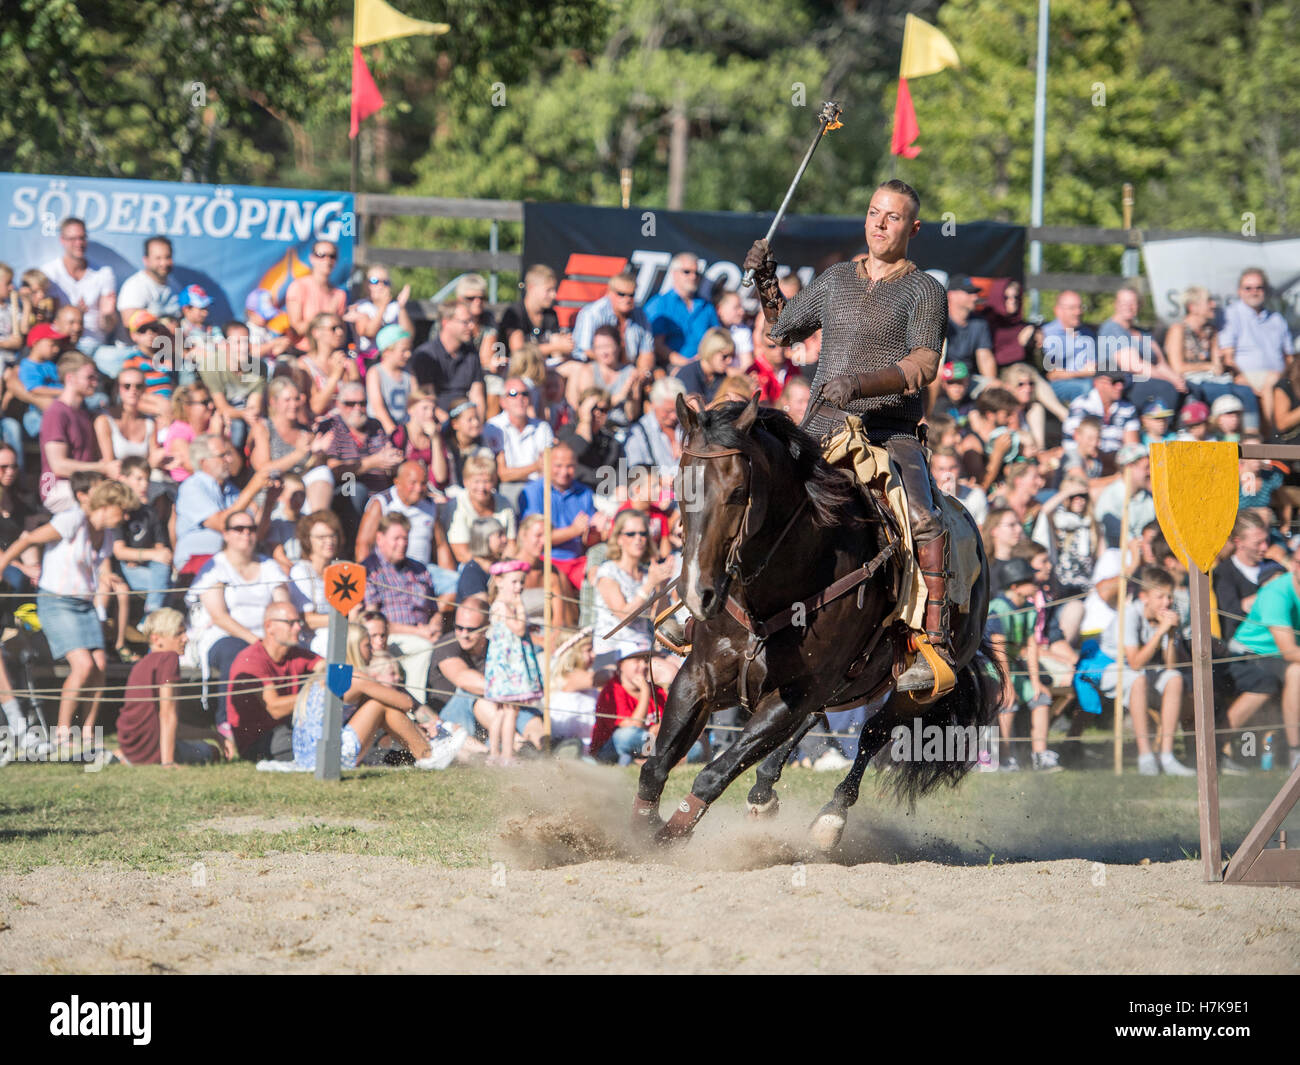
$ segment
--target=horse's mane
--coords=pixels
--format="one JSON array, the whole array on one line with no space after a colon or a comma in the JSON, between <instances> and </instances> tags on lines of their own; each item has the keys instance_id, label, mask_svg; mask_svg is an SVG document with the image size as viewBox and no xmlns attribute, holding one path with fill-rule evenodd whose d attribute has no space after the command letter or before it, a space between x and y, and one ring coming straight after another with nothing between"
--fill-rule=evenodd
<instances>
[{"instance_id":1,"label":"horse's mane","mask_svg":"<svg viewBox=\"0 0 1300 1065\"><path fill-rule=\"evenodd\" d=\"M814 523L824 527L856 524L862 520L858 490L847 474L829 465L823 458L819 441L792 421L784 412L771 408L758 407L756 427L769 434L780 443L794 463L796 475L803 485L812 508ZM743 402L730 402L699 412L700 430L706 441L717 446L745 450L754 443L749 434L736 428L735 421L748 405Z\"/></svg>"}]
</instances>

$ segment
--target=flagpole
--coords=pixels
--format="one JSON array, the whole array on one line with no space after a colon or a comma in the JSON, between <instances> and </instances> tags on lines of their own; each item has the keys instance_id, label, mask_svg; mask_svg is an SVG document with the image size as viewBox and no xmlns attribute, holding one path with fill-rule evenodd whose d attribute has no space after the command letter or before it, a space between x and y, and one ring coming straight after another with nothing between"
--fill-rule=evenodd
<instances>
[{"instance_id":1,"label":"flagpole","mask_svg":"<svg viewBox=\"0 0 1300 1065\"><path fill-rule=\"evenodd\" d=\"M1032 164L1031 227L1043 226L1043 188L1044 174L1048 32L1050 12L1050 0L1039 0L1036 86L1034 120L1034 138ZM1029 269L1031 275L1042 274L1042 242L1034 239L1029 247ZM1030 287L1030 317L1037 319L1040 313L1040 293L1036 287Z\"/></svg>"}]
</instances>

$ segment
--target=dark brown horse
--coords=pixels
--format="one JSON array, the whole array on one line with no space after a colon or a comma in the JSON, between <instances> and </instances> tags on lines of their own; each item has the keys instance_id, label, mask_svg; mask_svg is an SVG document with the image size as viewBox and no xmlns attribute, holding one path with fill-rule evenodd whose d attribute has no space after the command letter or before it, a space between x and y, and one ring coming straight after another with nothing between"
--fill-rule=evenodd
<instances>
[{"instance_id":1,"label":"dark brown horse","mask_svg":"<svg viewBox=\"0 0 1300 1065\"><path fill-rule=\"evenodd\" d=\"M768 814L777 807L772 789L791 751L828 708L847 708L891 691L895 632L882 624L895 607L900 580L895 534L887 514L871 504L847 475L825 463L818 442L781 412L735 402L698 413L679 397L676 409L686 435L679 496L685 530L680 593L695 621L692 650L670 688L654 754L642 767L635 807L638 822L665 840L687 835L711 803L747 768L762 761L749 799L751 811ZM926 708L895 694L865 725L854 765L812 827L815 840L826 850L837 844L869 759L887 742L894 727L921 716L926 725L985 726L995 720L999 681L981 644L988 602L988 567L981 552L981 573L967 614L954 613L957 686ZM683 758L715 712L743 705L751 714L737 740L697 775L690 793L665 824L657 808L670 769ZM900 761L891 776L896 795L909 802L942 783L957 783L972 762L915 760Z\"/></svg>"}]
</instances>

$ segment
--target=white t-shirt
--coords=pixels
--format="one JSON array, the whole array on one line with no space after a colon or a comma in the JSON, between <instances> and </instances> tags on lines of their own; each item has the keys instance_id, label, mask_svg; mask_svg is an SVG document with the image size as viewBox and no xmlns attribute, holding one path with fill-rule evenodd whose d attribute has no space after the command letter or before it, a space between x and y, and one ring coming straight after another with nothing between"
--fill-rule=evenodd
<instances>
[{"instance_id":1,"label":"white t-shirt","mask_svg":"<svg viewBox=\"0 0 1300 1065\"><path fill-rule=\"evenodd\" d=\"M157 283L146 270L142 269L126 279L122 285L118 295L119 312L123 309L145 309L159 318L180 318L179 293L169 282Z\"/></svg>"},{"instance_id":2,"label":"white t-shirt","mask_svg":"<svg viewBox=\"0 0 1300 1065\"><path fill-rule=\"evenodd\" d=\"M406 553L406 557L420 562L426 566L436 565L434 554L434 527L438 520L438 504L427 498L420 498L413 507L405 504L398 496L395 488L391 488L377 495L383 514L397 513L406 517L411 525Z\"/></svg>"},{"instance_id":3,"label":"white t-shirt","mask_svg":"<svg viewBox=\"0 0 1300 1065\"><path fill-rule=\"evenodd\" d=\"M400 308L395 299L388 302L382 316L381 327L399 322ZM375 338L361 336L358 331L357 336L357 351L361 354L366 355L375 351ZM367 299L353 305L352 310L369 318L375 316L376 308L373 301Z\"/></svg>"},{"instance_id":4,"label":"white t-shirt","mask_svg":"<svg viewBox=\"0 0 1300 1065\"><path fill-rule=\"evenodd\" d=\"M227 611L233 620L260 638L264 635L264 610L272 602L274 589L287 584L284 572L278 564L265 556L258 556L259 570L252 581L248 581L236 571L223 550L218 552L200 570L186 596L186 600L191 609L191 631L198 631L209 627L216 628L201 601L203 593L218 585L224 585L224 598Z\"/></svg>"},{"instance_id":5,"label":"white t-shirt","mask_svg":"<svg viewBox=\"0 0 1300 1065\"><path fill-rule=\"evenodd\" d=\"M528 466L540 459L545 449L554 444L554 435L548 422L531 418L522 429L516 429L504 412L488 420L482 434L482 439L495 455L504 452L506 465L513 468ZM529 479L541 478L540 472L534 472Z\"/></svg>"},{"instance_id":6,"label":"white t-shirt","mask_svg":"<svg viewBox=\"0 0 1300 1065\"><path fill-rule=\"evenodd\" d=\"M39 587L42 591L64 596L90 598L96 591L96 573L101 563L110 556L116 536L115 530L106 530L100 547L96 550L91 541L91 529L87 515L80 507L74 506L54 515L50 522L60 534L61 540L47 546L43 555Z\"/></svg>"},{"instance_id":7,"label":"white t-shirt","mask_svg":"<svg viewBox=\"0 0 1300 1065\"><path fill-rule=\"evenodd\" d=\"M1104 632L1117 615L1116 610L1104 601L1095 590L1098 583L1119 576L1122 568L1120 549L1108 548L1101 554L1094 568L1091 579L1092 588L1085 599L1085 611L1080 628L1081 634L1096 634Z\"/></svg>"},{"instance_id":8,"label":"white t-shirt","mask_svg":"<svg viewBox=\"0 0 1300 1065\"><path fill-rule=\"evenodd\" d=\"M108 339L100 324L99 300L106 293L116 294L117 288L115 275L111 267L106 266L97 268L89 264L80 281L74 280L68 272L62 256L42 266L41 270L51 281L50 293L63 304L84 304L84 337L102 344Z\"/></svg>"},{"instance_id":9,"label":"white t-shirt","mask_svg":"<svg viewBox=\"0 0 1300 1065\"><path fill-rule=\"evenodd\" d=\"M598 655L617 650L622 655L648 650L651 645L651 618L646 612L620 630L612 641L602 637L615 628L621 620L608 605L600 591L599 582L605 578L614 579L625 601L630 602L638 598L638 589L645 579L643 573L640 577L631 575L614 561L605 561L598 569L596 575L596 593L594 597L595 610L593 624L593 652Z\"/></svg>"},{"instance_id":10,"label":"white t-shirt","mask_svg":"<svg viewBox=\"0 0 1300 1065\"><path fill-rule=\"evenodd\" d=\"M467 496L462 495L457 505L447 532L448 544L469 544L473 521L482 516L475 511ZM503 496L494 492L493 503L493 516L505 528L507 541L516 540L517 532L515 510Z\"/></svg>"}]
</instances>

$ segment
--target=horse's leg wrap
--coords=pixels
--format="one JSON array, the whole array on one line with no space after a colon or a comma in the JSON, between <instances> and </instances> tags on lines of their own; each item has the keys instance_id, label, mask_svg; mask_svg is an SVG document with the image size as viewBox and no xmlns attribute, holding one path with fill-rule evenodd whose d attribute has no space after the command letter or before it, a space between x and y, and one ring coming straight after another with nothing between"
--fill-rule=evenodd
<instances>
[{"instance_id":1,"label":"horse's leg wrap","mask_svg":"<svg viewBox=\"0 0 1300 1065\"><path fill-rule=\"evenodd\" d=\"M678 805L671 818L660 830L657 837L660 842L667 842L688 836L708 808L708 804L693 794L689 794Z\"/></svg>"},{"instance_id":2,"label":"horse's leg wrap","mask_svg":"<svg viewBox=\"0 0 1300 1065\"><path fill-rule=\"evenodd\" d=\"M659 815L659 804L657 800L652 802L638 797L633 801L633 825L635 830L644 830L648 828L653 831L657 831L662 825L662 821Z\"/></svg>"}]
</instances>

